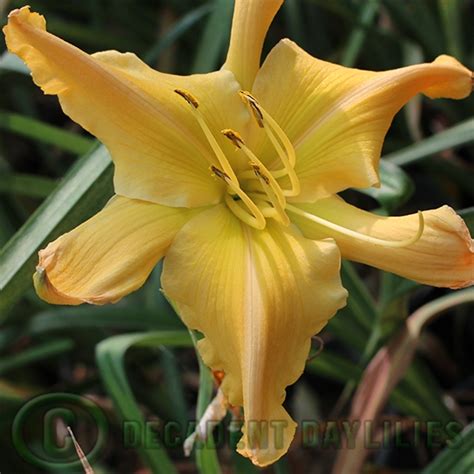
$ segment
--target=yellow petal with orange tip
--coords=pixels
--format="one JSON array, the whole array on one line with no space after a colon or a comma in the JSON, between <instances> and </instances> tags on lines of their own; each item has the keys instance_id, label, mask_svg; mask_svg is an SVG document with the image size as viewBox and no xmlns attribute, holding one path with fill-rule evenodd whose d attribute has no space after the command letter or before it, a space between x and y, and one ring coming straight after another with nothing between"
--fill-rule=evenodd
<instances>
[{"instance_id":1,"label":"yellow petal with orange tip","mask_svg":"<svg viewBox=\"0 0 474 474\"><path fill-rule=\"evenodd\" d=\"M303 371L310 347L310 340L345 303L347 292L342 288L339 275L340 261L339 252L333 240L309 241L290 229L269 221L265 230L259 231L243 224L226 207L219 205L192 219L179 231L165 258L162 279L163 291L173 301L186 325L203 333L205 337L198 346L204 361L211 369L225 372L221 388L231 404L243 406L245 420L243 434L238 450L256 465L263 466L273 463L287 451L295 432L296 425L282 406L285 396L285 388L296 381Z\"/></svg>"},{"instance_id":2,"label":"yellow petal with orange tip","mask_svg":"<svg viewBox=\"0 0 474 474\"><path fill-rule=\"evenodd\" d=\"M33 78L46 94L57 94L65 113L102 141L110 151L115 164L114 184L116 192L125 196L177 207L197 207L218 202L222 198L223 184L211 177L209 162L213 153L186 104L174 92L175 88L185 88L202 100L202 110L210 119L211 125L218 131L225 125L242 128L241 122L248 119L248 115L237 94L239 85L230 71L221 71L205 75L175 76L154 71L132 54L122 54L113 51L90 55L46 31L45 18L26 7L10 12L8 24L4 29L8 49L22 58L32 70Z\"/></svg>"},{"instance_id":3,"label":"yellow petal with orange tip","mask_svg":"<svg viewBox=\"0 0 474 474\"><path fill-rule=\"evenodd\" d=\"M371 243L330 230L297 215L293 219L306 237L314 239L331 237L335 239L344 258L367 264L425 284L440 287L460 288L472 285L474 281L474 243L464 222L450 207L444 206L433 210L423 211L424 227L421 237L413 244L400 248L391 248ZM419 227L419 219L417 214L398 217L383 217L359 209L345 202L336 195L310 204L298 204L300 209L357 232L388 241L401 241L416 235Z\"/></svg>"},{"instance_id":4,"label":"yellow petal with orange tip","mask_svg":"<svg viewBox=\"0 0 474 474\"><path fill-rule=\"evenodd\" d=\"M431 63L421 64L383 72L366 71L344 67L314 58L289 40L282 40L269 54L255 80L252 92L266 111L277 121L291 141L295 149L297 160L295 169L302 187L301 194L293 201L308 202L334 194L350 187L367 187L379 184L378 163L385 135L394 116L405 103L418 93L423 93L432 98L442 97L460 99L469 95L472 89L472 73L452 57L441 56ZM265 164L273 160L274 152L270 145L264 143L261 133L254 137L255 146Z\"/></svg>"},{"instance_id":5,"label":"yellow petal with orange tip","mask_svg":"<svg viewBox=\"0 0 474 474\"><path fill-rule=\"evenodd\" d=\"M114 303L141 286L157 263L163 256L176 233L190 217L201 211L166 207L157 204L115 196L109 202L103 210L73 230L63 235L39 252L39 262L33 279L37 293L42 299L52 304L75 305L83 303L99 304Z\"/></svg>"},{"instance_id":6,"label":"yellow petal with orange tip","mask_svg":"<svg viewBox=\"0 0 474 474\"><path fill-rule=\"evenodd\" d=\"M252 85L260 65L260 61L263 44L269 27L272 21L282 4L284 0L235 0L230 42L227 58L223 68L232 71L244 90L251 90Z\"/></svg>"}]
</instances>

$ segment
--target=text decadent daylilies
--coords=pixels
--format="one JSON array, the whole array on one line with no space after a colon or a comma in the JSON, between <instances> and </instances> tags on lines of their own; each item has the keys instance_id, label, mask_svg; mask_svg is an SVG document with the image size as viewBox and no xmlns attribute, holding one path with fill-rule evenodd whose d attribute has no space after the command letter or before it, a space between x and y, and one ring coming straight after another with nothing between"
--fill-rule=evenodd
<instances>
[{"instance_id":1,"label":"text decadent daylilies","mask_svg":"<svg viewBox=\"0 0 474 474\"><path fill-rule=\"evenodd\" d=\"M29 64L35 81L47 94L57 94L64 112L107 145L115 164L115 195L101 212L42 249L34 281L39 296L54 304L112 303L140 287L158 261L165 256L161 285L187 326L205 334L198 347L207 366L226 373L221 388L231 405L243 406L245 420L279 421L284 428L282 436L262 444L258 424L244 424L239 452L261 466L274 462L288 450L296 426L282 406L286 388L301 376L310 347L310 340L346 302L346 291L339 280L340 255L434 286L457 288L473 284L473 243L464 223L449 206L403 217L380 217L348 205L335 194L347 188L379 185L378 164L383 140L395 113L419 91L430 97L464 98L472 92L471 72L451 57L441 56L432 62L379 73L350 69L315 59L287 39L278 42L260 67L260 58L265 34L283 0L236 0L229 52L222 70L205 75L177 76L153 71L133 54L110 51L90 55L46 32L45 18L25 7L11 12L5 31L8 48Z\"/></svg>"}]
</instances>

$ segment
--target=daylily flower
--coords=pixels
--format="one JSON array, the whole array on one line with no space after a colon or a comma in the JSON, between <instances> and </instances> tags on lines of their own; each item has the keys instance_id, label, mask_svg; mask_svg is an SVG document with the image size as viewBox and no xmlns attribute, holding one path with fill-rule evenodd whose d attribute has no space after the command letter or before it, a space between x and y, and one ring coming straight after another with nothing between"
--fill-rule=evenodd
<instances>
[{"instance_id":1,"label":"daylily flower","mask_svg":"<svg viewBox=\"0 0 474 474\"><path fill-rule=\"evenodd\" d=\"M164 257L162 286L187 326L205 334L198 347L207 366L226 373L221 388L231 405L243 407L245 420L239 452L261 466L272 463L287 451L297 426L282 406L286 388L301 376L310 348L310 340L347 301L339 276L340 255L431 285L456 288L473 283L473 242L464 223L449 206L403 217L380 217L351 206L336 195L347 188L379 185L378 162L384 137L396 112L414 95L421 92L430 97L462 98L471 94L471 72L451 57L441 55L434 62L383 72L350 69L313 58L288 39L278 42L260 68L260 58L266 31L283 0L236 0L229 52L222 70L205 75L177 76L154 71L132 54L110 51L89 55L47 32L44 18L26 7L11 12L5 31L8 49L22 58L32 70L33 78L46 94L57 94L64 112L105 143L115 164L115 195L101 212L41 250L34 284L40 297L54 304L113 303L140 287L159 260Z\"/></svg>"}]
</instances>

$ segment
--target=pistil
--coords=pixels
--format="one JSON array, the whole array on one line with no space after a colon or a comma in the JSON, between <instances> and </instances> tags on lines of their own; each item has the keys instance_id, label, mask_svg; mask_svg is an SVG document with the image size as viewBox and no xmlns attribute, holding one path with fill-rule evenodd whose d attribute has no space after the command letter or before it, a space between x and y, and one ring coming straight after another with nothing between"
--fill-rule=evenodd
<instances>
[{"instance_id":1,"label":"pistil","mask_svg":"<svg viewBox=\"0 0 474 474\"><path fill-rule=\"evenodd\" d=\"M389 248L400 248L407 247L417 242L423 234L424 228L424 217L422 212L418 211L419 224L416 234L409 238L397 241L393 241L377 238L369 235L363 234L348 228L344 227L315 215L309 213L293 205L287 204L286 210L309 220L343 235L369 243Z\"/></svg>"}]
</instances>

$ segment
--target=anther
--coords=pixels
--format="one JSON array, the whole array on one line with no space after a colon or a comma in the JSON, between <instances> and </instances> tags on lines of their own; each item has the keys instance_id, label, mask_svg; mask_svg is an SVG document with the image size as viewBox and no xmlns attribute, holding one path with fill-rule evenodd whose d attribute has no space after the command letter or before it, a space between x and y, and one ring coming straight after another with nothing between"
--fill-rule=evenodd
<instances>
[{"instance_id":1,"label":"anther","mask_svg":"<svg viewBox=\"0 0 474 474\"><path fill-rule=\"evenodd\" d=\"M256 98L252 96L249 92L240 90L239 94L241 98L250 108L260 128L262 127L276 150L279 157L283 164L284 168L273 173L276 179L288 175L292 188L289 190L283 190L284 196L297 196L300 192L300 184L294 169L296 158L294 149L290 141L284 132L275 120L259 104ZM281 140L281 146L277 139Z\"/></svg>"},{"instance_id":2,"label":"anther","mask_svg":"<svg viewBox=\"0 0 474 474\"><path fill-rule=\"evenodd\" d=\"M263 179L268 186L270 184L270 180L268 176L261 172L261 170L259 166L255 164L251 163L250 164L254 172L257 177Z\"/></svg>"},{"instance_id":3,"label":"anther","mask_svg":"<svg viewBox=\"0 0 474 474\"><path fill-rule=\"evenodd\" d=\"M240 149L244 143L243 139L239 133L231 129L224 129L220 131L225 137L232 141L235 146Z\"/></svg>"},{"instance_id":4,"label":"anther","mask_svg":"<svg viewBox=\"0 0 474 474\"><path fill-rule=\"evenodd\" d=\"M241 90L239 94L241 98L245 104L249 105L252 112L256 121L260 128L264 128L263 121L264 117L260 109L256 100L249 92Z\"/></svg>"},{"instance_id":5,"label":"anther","mask_svg":"<svg viewBox=\"0 0 474 474\"><path fill-rule=\"evenodd\" d=\"M258 158L244 143L239 134L230 130L221 131L226 137L232 141L237 137L240 137L239 147L245 155L249 158L250 164L255 174L255 165L261 173L265 176L265 182L270 185L274 192L277 197L281 207L285 207L286 201L282 191L277 182L270 172L265 166ZM257 178L260 178L260 175L256 174ZM231 132L229 133L223 133L225 132Z\"/></svg>"},{"instance_id":6,"label":"anther","mask_svg":"<svg viewBox=\"0 0 474 474\"><path fill-rule=\"evenodd\" d=\"M181 89L176 89L173 91L184 99L191 105L195 108L197 109L199 107L199 103L195 97L190 93Z\"/></svg>"},{"instance_id":7,"label":"anther","mask_svg":"<svg viewBox=\"0 0 474 474\"><path fill-rule=\"evenodd\" d=\"M216 167L212 165L211 164L210 168L213 174L218 177L222 179L226 182L228 181L226 180L230 180L230 177L223 171Z\"/></svg>"},{"instance_id":8,"label":"anther","mask_svg":"<svg viewBox=\"0 0 474 474\"><path fill-rule=\"evenodd\" d=\"M238 180L230 164L206 122L202 113L198 110L199 104L196 98L190 92L179 89L175 89L175 93L181 96L191 106L191 110L194 116L202 130L218 160L219 164L236 186L238 186Z\"/></svg>"}]
</instances>

